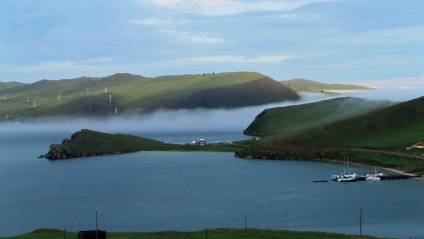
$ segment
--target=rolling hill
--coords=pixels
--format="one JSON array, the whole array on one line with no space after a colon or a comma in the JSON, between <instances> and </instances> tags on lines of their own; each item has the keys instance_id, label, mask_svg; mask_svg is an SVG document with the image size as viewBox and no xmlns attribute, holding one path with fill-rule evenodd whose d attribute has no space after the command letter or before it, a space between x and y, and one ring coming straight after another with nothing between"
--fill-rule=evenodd
<instances>
[{"instance_id":1,"label":"rolling hill","mask_svg":"<svg viewBox=\"0 0 424 239\"><path fill-rule=\"evenodd\" d=\"M395 150L403 149L424 139L424 96L413 100L396 104L392 104L389 102L372 102L360 99L344 98L303 105L280 108L267 110L258 115L251 125L246 129L246 133L268 135L270 135L263 140L268 142L273 141L284 140L309 144L338 146L383 148ZM362 105L366 108L361 109Z\"/></svg>"},{"instance_id":2,"label":"rolling hill","mask_svg":"<svg viewBox=\"0 0 424 239\"><path fill-rule=\"evenodd\" d=\"M9 119L26 119L35 117L68 116L110 116L116 114L124 114L138 112L152 111L162 108L166 109L219 108L231 108L264 104L289 100L298 100L300 97L296 92L266 76L255 72L234 72L230 73L166 76L152 78L129 74L116 74L106 77L97 78L89 77L83 77L74 79L54 80L42 80L34 83L1 90L0 94L7 94L7 99L0 100L0 115L7 115Z\"/></svg>"},{"instance_id":3,"label":"rolling hill","mask_svg":"<svg viewBox=\"0 0 424 239\"><path fill-rule=\"evenodd\" d=\"M373 101L364 99L349 97L342 97L344 98L339 98L321 101L312 103L267 109L260 113L250 125L244 130L244 134L258 136L266 136L282 134L286 137L306 130L336 122L340 120L360 115L371 111L389 106L392 103L388 101Z\"/></svg>"},{"instance_id":4,"label":"rolling hill","mask_svg":"<svg viewBox=\"0 0 424 239\"><path fill-rule=\"evenodd\" d=\"M279 82L297 92L317 92L329 94L337 94L340 92L346 91L367 90L373 90L373 88L368 88L370 87L356 85L346 84L340 84L336 83L330 84L322 83L305 79L291 79L293 80L281 81Z\"/></svg>"}]
</instances>

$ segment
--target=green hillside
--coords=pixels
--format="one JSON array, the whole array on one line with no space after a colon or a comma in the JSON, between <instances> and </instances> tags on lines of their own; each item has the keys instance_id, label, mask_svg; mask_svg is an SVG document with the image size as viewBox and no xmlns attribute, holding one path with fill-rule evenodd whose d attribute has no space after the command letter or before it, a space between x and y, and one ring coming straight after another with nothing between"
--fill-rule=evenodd
<instances>
[{"instance_id":1,"label":"green hillside","mask_svg":"<svg viewBox=\"0 0 424 239\"><path fill-rule=\"evenodd\" d=\"M74 79L58 80L43 80L31 84L0 90L0 94L7 94L7 99L0 100L0 117L7 115L9 119L23 119L33 117L66 115L79 116L109 116L116 113L121 114L137 111L150 111L162 108L174 109L189 108L228 108L258 105L287 100L296 100L300 98L297 93L266 76L255 72L236 72L232 73L167 76L152 78L128 74L117 74L101 78L83 77Z\"/></svg>"},{"instance_id":2,"label":"green hillside","mask_svg":"<svg viewBox=\"0 0 424 239\"><path fill-rule=\"evenodd\" d=\"M146 151L163 147L164 143L159 141L139 137L131 135L121 134L109 134L86 129L75 133L71 137L71 139L64 139L61 144L52 144L49 149L49 151L45 156L46 158L53 159L58 159L89 156L122 153L134 152L143 150Z\"/></svg>"},{"instance_id":3,"label":"green hillside","mask_svg":"<svg viewBox=\"0 0 424 239\"><path fill-rule=\"evenodd\" d=\"M373 147L390 149L395 150L403 150L407 147L423 140L424 138L424 96L420 98L390 106L379 110L340 121L330 124L326 124L315 128L307 132L306 131L287 137L293 140L302 140L310 142L317 142L321 144L334 145L342 145L358 147Z\"/></svg>"},{"instance_id":4,"label":"green hillside","mask_svg":"<svg viewBox=\"0 0 424 239\"><path fill-rule=\"evenodd\" d=\"M289 137L290 135L297 134L306 130L312 129L316 127L333 123L340 120L356 116L382 108L386 107L392 103L388 101L374 101L363 99L348 97L344 97L312 103L267 109L260 113L250 125L246 129L244 133L248 135L262 136L273 135L278 135L282 137Z\"/></svg>"},{"instance_id":5,"label":"green hillside","mask_svg":"<svg viewBox=\"0 0 424 239\"><path fill-rule=\"evenodd\" d=\"M331 84L322 83L305 79L291 79L293 80L281 81L279 82L297 92L317 92L333 94L337 92L337 91L354 90L371 90L374 88L371 88L363 86L347 84L339 84L335 83Z\"/></svg>"},{"instance_id":6,"label":"green hillside","mask_svg":"<svg viewBox=\"0 0 424 239\"><path fill-rule=\"evenodd\" d=\"M424 96L417 99L392 105L388 102L382 101L373 101L351 98L342 98L303 105L286 107L267 110L258 115L252 124L246 129L246 133L268 135L264 140L265 142L283 140L301 142L312 145L322 145L343 146L383 148L396 150L403 149L424 139Z\"/></svg>"}]
</instances>

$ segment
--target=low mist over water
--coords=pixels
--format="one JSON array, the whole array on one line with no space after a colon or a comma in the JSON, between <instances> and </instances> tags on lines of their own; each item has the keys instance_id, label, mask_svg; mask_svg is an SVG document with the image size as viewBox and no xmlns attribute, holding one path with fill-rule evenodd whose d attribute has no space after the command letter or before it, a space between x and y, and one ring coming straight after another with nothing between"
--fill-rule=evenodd
<instances>
[{"instance_id":1,"label":"low mist over water","mask_svg":"<svg viewBox=\"0 0 424 239\"><path fill-rule=\"evenodd\" d=\"M202 109L160 110L146 114L140 114L124 115L108 118L81 118L63 117L38 119L30 123L26 122L18 125L14 124L10 124L4 129L12 131L19 130L25 131L59 132L74 132L85 128L110 133L140 132L149 133L172 132L197 132L201 131L234 132L242 132L254 119L259 113L268 108L284 106L307 103L327 99L328 96L317 94L303 94L302 100L298 101L277 103L273 104L232 109Z\"/></svg>"},{"instance_id":2,"label":"low mist over water","mask_svg":"<svg viewBox=\"0 0 424 239\"><path fill-rule=\"evenodd\" d=\"M396 102L401 102L414 99L423 96L424 93L423 88L388 88L366 91L359 91L336 95L331 95L301 92L302 99L298 101L289 101L272 104L232 109L192 109L170 110L158 110L152 113L123 115L109 118L83 118L63 117L38 119L31 122L27 122L20 124L15 124L15 122L10 122L6 127L2 127L3 131L46 132L73 132L88 128L88 129L111 133L129 133L133 132L150 133L173 132L197 132L201 131L232 132L242 132L254 119L259 113L268 108L279 107L302 104L320 101L332 98L343 97L348 96L373 100L388 100Z\"/></svg>"}]
</instances>

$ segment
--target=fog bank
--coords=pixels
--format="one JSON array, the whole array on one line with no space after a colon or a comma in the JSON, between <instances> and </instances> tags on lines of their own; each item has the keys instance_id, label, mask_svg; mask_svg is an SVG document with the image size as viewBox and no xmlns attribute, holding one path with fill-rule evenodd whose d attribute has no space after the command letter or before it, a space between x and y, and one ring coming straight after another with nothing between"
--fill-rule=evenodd
<instances>
[{"instance_id":1,"label":"fog bank","mask_svg":"<svg viewBox=\"0 0 424 239\"><path fill-rule=\"evenodd\" d=\"M241 133L254 119L259 113L268 108L308 103L327 99L330 97L320 94L302 94L302 100L296 101L290 101L273 104L232 109L202 109L160 110L146 114L138 114L122 116L118 116L106 119L88 118L52 118L35 121L37 122L17 124L13 123L1 125L1 131L47 132L67 132L72 133L84 129L88 129L110 133L132 133L136 132L149 134L154 133L209 132L236 132Z\"/></svg>"},{"instance_id":2,"label":"fog bank","mask_svg":"<svg viewBox=\"0 0 424 239\"><path fill-rule=\"evenodd\" d=\"M184 132L188 133L193 132L214 132L241 133L254 119L259 113L268 108L279 107L309 103L338 97L349 96L374 100L388 100L397 102L401 102L417 98L423 96L424 92L424 87L418 87L414 88L391 88L379 89L368 91L358 91L354 93L349 93L336 96L329 96L324 94L310 93L300 93L302 99L298 101L289 101L273 104L233 109L204 109L160 110L146 114L138 114L112 117L107 119L89 118L52 118L40 120L30 123L16 124L12 122L0 125L1 132L13 132L17 131L28 132L44 132L48 133L57 132L66 132L70 134L83 129L88 129L110 133L131 133L140 135L144 134L179 133Z\"/></svg>"}]
</instances>

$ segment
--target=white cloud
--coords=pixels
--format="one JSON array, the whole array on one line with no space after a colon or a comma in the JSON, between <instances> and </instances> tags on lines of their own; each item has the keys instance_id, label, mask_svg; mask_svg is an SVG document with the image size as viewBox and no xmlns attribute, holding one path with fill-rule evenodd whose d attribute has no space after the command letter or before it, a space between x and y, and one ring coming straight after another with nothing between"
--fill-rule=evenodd
<instances>
[{"instance_id":1,"label":"white cloud","mask_svg":"<svg viewBox=\"0 0 424 239\"><path fill-rule=\"evenodd\" d=\"M147 19L137 19L131 20L131 22L137 24L141 25L154 26L165 26L173 24L173 22L169 20L165 20L154 18L149 18Z\"/></svg>"},{"instance_id":2,"label":"white cloud","mask_svg":"<svg viewBox=\"0 0 424 239\"><path fill-rule=\"evenodd\" d=\"M121 58L109 57L99 57L101 58L86 59L79 61L74 61L70 60L60 61L55 60L47 61L32 65L22 65L0 64L0 74L2 78L7 79L12 76L18 81L24 82L29 81L35 81L41 79L57 79L72 78L84 76L103 76L113 74L119 72L127 72L127 66L116 64L115 60Z\"/></svg>"},{"instance_id":3,"label":"white cloud","mask_svg":"<svg viewBox=\"0 0 424 239\"><path fill-rule=\"evenodd\" d=\"M387 88L398 89L402 90L417 89L422 89L424 90L424 76L420 77L416 77L406 78L394 79L378 80L362 81L358 81L353 84L360 84L368 86L382 89ZM424 95L424 91L423 92Z\"/></svg>"},{"instance_id":4,"label":"white cloud","mask_svg":"<svg viewBox=\"0 0 424 239\"><path fill-rule=\"evenodd\" d=\"M222 38L220 38L211 36L210 37L208 33L203 33L195 34L190 32L186 32L171 30L161 30L160 32L172 35L173 38L176 39L186 42L202 43L207 44L215 44L220 43L226 41Z\"/></svg>"},{"instance_id":5,"label":"white cloud","mask_svg":"<svg viewBox=\"0 0 424 239\"><path fill-rule=\"evenodd\" d=\"M148 4L164 8L181 11L209 15L219 15L238 14L244 12L267 11L273 11L282 10L289 11L311 3L333 1L335 0L300 0L258 1L247 2L238 0L140 0L139 2L143 4Z\"/></svg>"}]
</instances>

